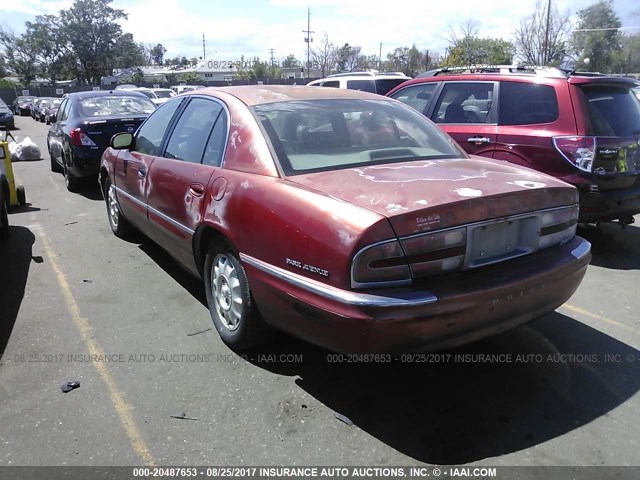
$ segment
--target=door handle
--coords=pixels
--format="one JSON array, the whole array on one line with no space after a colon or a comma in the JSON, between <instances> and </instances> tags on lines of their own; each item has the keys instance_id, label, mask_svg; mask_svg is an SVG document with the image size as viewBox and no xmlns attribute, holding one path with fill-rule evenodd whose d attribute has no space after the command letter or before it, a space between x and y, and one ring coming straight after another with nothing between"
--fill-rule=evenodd
<instances>
[{"instance_id":1,"label":"door handle","mask_svg":"<svg viewBox=\"0 0 640 480\"><path fill-rule=\"evenodd\" d=\"M490 143L491 139L487 137L475 136L477 137L472 137L467 139L468 142L471 143L478 145L485 143Z\"/></svg>"},{"instance_id":2,"label":"door handle","mask_svg":"<svg viewBox=\"0 0 640 480\"><path fill-rule=\"evenodd\" d=\"M146 169L142 168L141 167L138 171L138 177L141 178L145 178L147 172Z\"/></svg>"},{"instance_id":3,"label":"door handle","mask_svg":"<svg viewBox=\"0 0 640 480\"><path fill-rule=\"evenodd\" d=\"M204 193L205 189L204 185L203 185L199 183L194 183L190 185L190 193L195 196L202 196Z\"/></svg>"}]
</instances>

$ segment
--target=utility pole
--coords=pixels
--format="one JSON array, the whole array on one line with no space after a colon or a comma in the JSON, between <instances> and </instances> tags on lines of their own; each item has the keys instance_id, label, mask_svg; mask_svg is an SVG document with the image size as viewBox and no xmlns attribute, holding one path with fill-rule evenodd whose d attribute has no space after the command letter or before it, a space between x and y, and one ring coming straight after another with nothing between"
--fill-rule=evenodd
<instances>
[{"instance_id":1,"label":"utility pole","mask_svg":"<svg viewBox=\"0 0 640 480\"><path fill-rule=\"evenodd\" d=\"M275 70L274 65L274 53L275 51L272 47L270 50L269 48L270 58L270 77L273 78L274 78L274 74Z\"/></svg>"},{"instance_id":2,"label":"utility pole","mask_svg":"<svg viewBox=\"0 0 640 480\"><path fill-rule=\"evenodd\" d=\"M316 32L310 30L310 9L308 6L308 18L307 29L302 31L307 36L303 39L307 44L307 78L311 77L310 76L310 43L313 42L313 37L312 39L311 34Z\"/></svg>"},{"instance_id":3,"label":"utility pole","mask_svg":"<svg viewBox=\"0 0 640 480\"><path fill-rule=\"evenodd\" d=\"M206 59L205 41L205 36L204 31L202 36L203 54L203 61L207 60Z\"/></svg>"},{"instance_id":4,"label":"utility pole","mask_svg":"<svg viewBox=\"0 0 640 480\"><path fill-rule=\"evenodd\" d=\"M551 0L548 0L547 9L546 27L545 34L545 44L543 54L543 66L546 66L549 62L549 36L550 20Z\"/></svg>"},{"instance_id":5,"label":"utility pole","mask_svg":"<svg viewBox=\"0 0 640 480\"><path fill-rule=\"evenodd\" d=\"M382 51L382 42L380 42L379 51L379 63L378 70L381 71L382 71L382 59L381 55Z\"/></svg>"}]
</instances>

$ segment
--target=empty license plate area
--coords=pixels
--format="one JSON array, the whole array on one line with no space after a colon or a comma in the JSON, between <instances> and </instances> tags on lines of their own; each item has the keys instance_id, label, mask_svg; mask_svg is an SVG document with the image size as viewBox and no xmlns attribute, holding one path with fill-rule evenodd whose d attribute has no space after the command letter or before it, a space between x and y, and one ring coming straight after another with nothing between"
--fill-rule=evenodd
<instances>
[{"instance_id":1,"label":"empty license plate area","mask_svg":"<svg viewBox=\"0 0 640 480\"><path fill-rule=\"evenodd\" d=\"M467 245L466 260L466 267L471 268L498 262L530 253L538 248L539 243L540 229L540 218L535 216L512 219L506 219L493 223L468 227L472 230L468 236L470 240Z\"/></svg>"}]
</instances>

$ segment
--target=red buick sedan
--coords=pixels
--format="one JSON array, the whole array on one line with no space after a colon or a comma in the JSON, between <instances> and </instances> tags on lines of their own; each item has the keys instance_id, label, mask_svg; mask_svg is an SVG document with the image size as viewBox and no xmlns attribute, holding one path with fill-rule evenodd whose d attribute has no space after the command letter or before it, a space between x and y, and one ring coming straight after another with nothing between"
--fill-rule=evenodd
<instances>
[{"instance_id":1,"label":"red buick sedan","mask_svg":"<svg viewBox=\"0 0 640 480\"><path fill-rule=\"evenodd\" d=\"M155 110L135 134L117 133L102 158L99 182L105 197L110 226L117 236L126 236L133 227L145 233L194 274L203 277L212 321L224 342L239 350L268 339L270 330L281 329L326 348L343 352L386 352L451 347L504 331L548 313L564 303L580 285L591 256L589 242L575 235L578 213L576 188L544 174L496 160L468 156L455 142L421 114L397 101L364 92L296 86L245 86L203 89L171 99Z\"/></svg>"}]
</instances>

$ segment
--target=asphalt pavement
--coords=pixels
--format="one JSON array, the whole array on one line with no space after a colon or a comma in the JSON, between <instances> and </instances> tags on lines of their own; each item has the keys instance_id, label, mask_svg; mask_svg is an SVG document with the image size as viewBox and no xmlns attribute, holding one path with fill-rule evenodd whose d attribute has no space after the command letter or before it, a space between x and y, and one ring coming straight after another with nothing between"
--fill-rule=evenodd
<instances>
[{"instance_id":1,"label":"asphalt pavement","mask_svg":"<svg viewBox=\"0 0 640 480\"><path fill-rule=\"evenodd\" d=\"M274 343L240 356L224 345L211 325L202 283L181 269L165 252L143 236L129 243L111 235L101 194L93 185L77 195L66 191L62 175L51 172L46 147L46 126L27 117L16 117L18 139L28 136L41 147L43 160L13 163L18 183L26 186L27 205L10 213L11 239L0 247L0 465L428 465L591 465L596 466L639 465L640 348L640 222L625 229L613 224L578 231L592 242L594 258L577 293L555 312L508 333L455 350L378 362L336 355L282 334ZM63 394L61 384L77 380L81 386Z\"/></svg>"}]
</instances>

